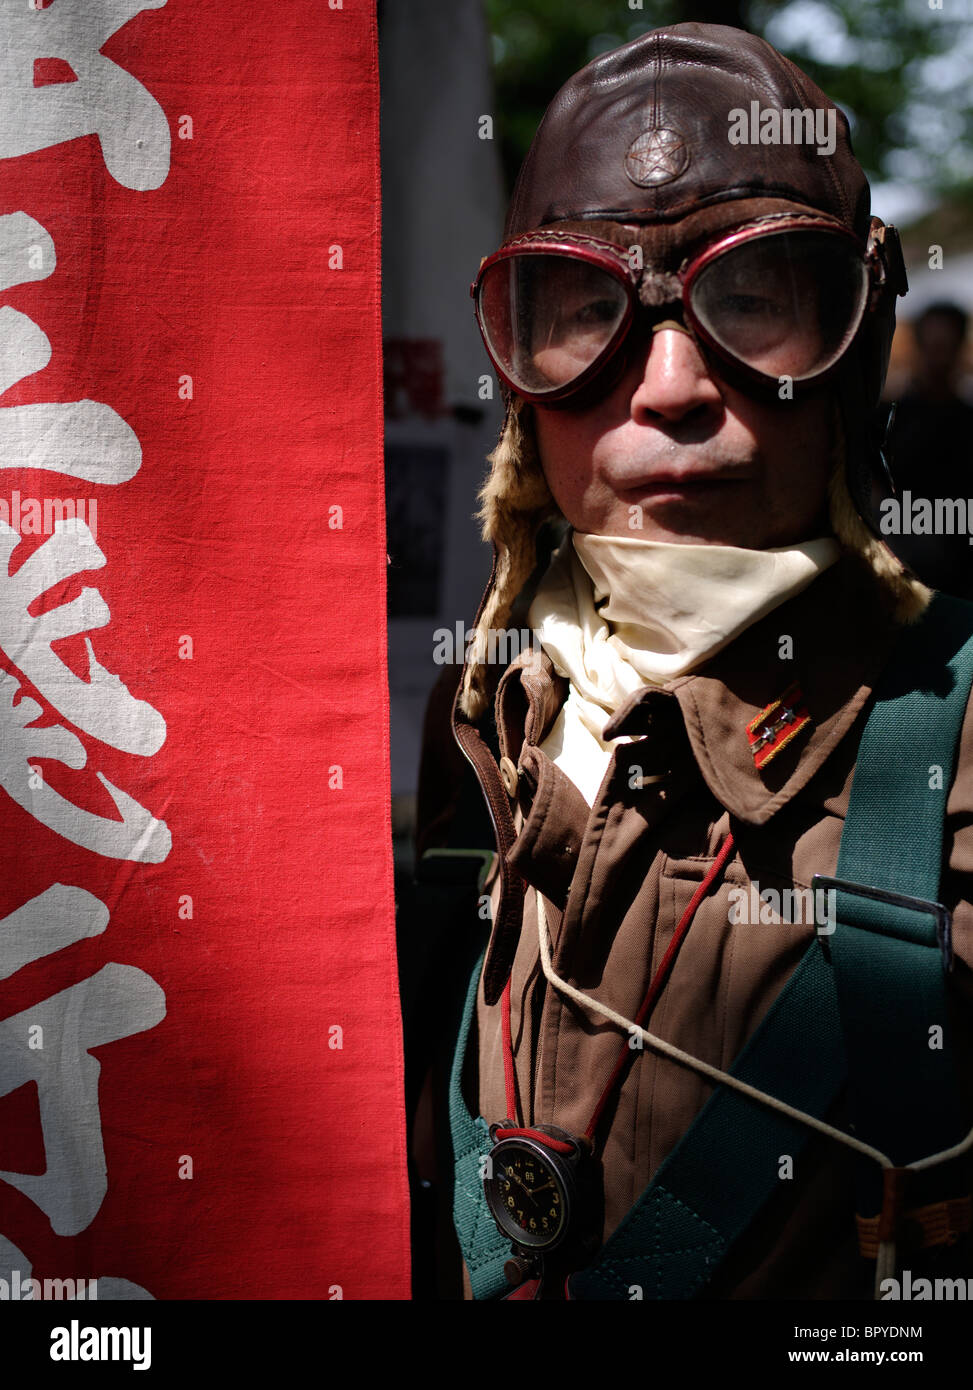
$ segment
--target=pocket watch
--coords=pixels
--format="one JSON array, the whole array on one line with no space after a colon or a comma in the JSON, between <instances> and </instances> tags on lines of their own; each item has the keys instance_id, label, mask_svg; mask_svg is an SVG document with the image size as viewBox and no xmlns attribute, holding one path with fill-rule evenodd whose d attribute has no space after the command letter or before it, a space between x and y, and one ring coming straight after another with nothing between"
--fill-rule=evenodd
<instances>
[{"instance_id":1,"label":"pocket watch","mask_svg":"<svg viewBox=\"0 0 973 1390\"><path fill-rule=\"evenodd\" d=\"M489 1127L493 1143L484 1179L485 1199L501 1233L511 1240L517 1253L535 1257L577 1242L590 1233L594 1215L592 1159L588 1143L556 1127L542 1124L525 1130L507 1122Z\"/></svg>"}]
</instances>

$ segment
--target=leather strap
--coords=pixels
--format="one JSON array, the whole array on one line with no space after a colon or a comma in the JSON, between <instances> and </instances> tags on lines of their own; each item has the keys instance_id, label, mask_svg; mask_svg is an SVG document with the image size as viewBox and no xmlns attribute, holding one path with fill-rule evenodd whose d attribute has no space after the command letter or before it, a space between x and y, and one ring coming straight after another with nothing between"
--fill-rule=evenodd
<instances>
[{"instance_id":1,"label":"leather strap","mask_svg":"<svg viewBox=\"0 0 973 1390\"><path fill-rule=\"evenodd\" d=\"M919 1208L905 1209L899 1217L893 1237L913 1250L953 1245L972 1228L973 1201L969 1195L938 1202ZM880 1215L870 1218L856 1217L860 1251L864 1258L877 1259L880 1240Z\"/></svg>"}]
</instances>

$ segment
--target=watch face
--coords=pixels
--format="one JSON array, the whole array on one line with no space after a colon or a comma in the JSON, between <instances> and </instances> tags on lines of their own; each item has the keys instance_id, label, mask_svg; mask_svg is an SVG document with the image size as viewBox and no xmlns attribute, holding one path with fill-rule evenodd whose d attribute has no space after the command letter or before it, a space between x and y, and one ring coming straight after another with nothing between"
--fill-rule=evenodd
<instances>
[{"instance_id":1,"label":"watch face","mask_svg":"<svg viewBox=\"0 0 973 1390\"><path fill-rule=\"evenodd\" d=\"M552 1247L564 1238L569 1214L569 1179L566 1171L555 1156L546 1153L542 1147L522 1140L504 1140L491 1152L492 1176L485 1180L486 1198L495 1218L505 1234L522 1246L539 1249Z\"/></svg>"}]
</instances>

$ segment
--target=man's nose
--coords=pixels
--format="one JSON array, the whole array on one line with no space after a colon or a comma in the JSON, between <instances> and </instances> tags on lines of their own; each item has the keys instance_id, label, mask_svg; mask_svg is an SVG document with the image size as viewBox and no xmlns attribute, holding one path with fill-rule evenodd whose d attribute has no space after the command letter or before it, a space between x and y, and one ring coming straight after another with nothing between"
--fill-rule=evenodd
<instances>
[{"instance_id":1,"label":"man's nose","mask_svg":"<svg viewBox=\"0 0 973 1390\"><path fill-rule=\"evenodd\" d=\"M639 359L643 371L631 398L631 416L637 423L649 423L660 418L674 423L699 410L707 410L722 403L722 396L695 341L685 329L671 321L654 327L649 341Z\"/></svg>"}]
</instances>

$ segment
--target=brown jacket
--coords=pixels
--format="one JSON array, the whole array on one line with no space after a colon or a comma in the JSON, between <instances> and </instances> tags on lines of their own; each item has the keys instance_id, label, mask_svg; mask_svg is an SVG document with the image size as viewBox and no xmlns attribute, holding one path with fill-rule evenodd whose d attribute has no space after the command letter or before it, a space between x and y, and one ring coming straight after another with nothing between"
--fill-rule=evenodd
<instances>
[{"instance_id":1,"label":"brown jacket","mask_svg":"<svg viewBox=\"0 0 973 1390\"><path fill-rule=\"evenodd\" d=\"M539 966L535 895L544 894L557 974L633 1019L682 914L732 828L736 849L716 887L702 900L647 1028L707 1062L728 1070L807 949L815 930L809 923L731 921L731 889L808 889L815 873L834 874L859 742L874 686L895 644L897 629L870 570L848 553L809 587L750 628L694 674L636 692L616 714L607 732L638 736L616 746L593 808L539 747L568 693L546 655L538 670L521 656L502 675L495 702L501 751L519 770L514 798L505 790L495 761L471 727L454 714L454 729L493 808L501 856L493 887L493 933L467 1059L467 1101L489 1124L507 1118L498 995L512 953L511 1015L517 1077L526 1119L582 1134L618 1054L622 1032L549 989ZM859 1256L854 1219L855 1154L825 1137L813 1136L788 1180L729 1256L707 1294L720 1298L871 1297L874 1266ZM605 1194L604 1238L613 1231L713 1092L706 1078L646 1049L636 1053L599 1131ZM943 899L953 913L956 965L951 981L962 1054L973 1062L973 905L973 720L966 714L956 780L948 795ZM796 679L811 721L758 771L747 736L747 726ZM713 1182L734 1182L730 1172L713 1174ZM830 1119L846 1125L842 1106Z\"/></svg>"}]
</instances>

